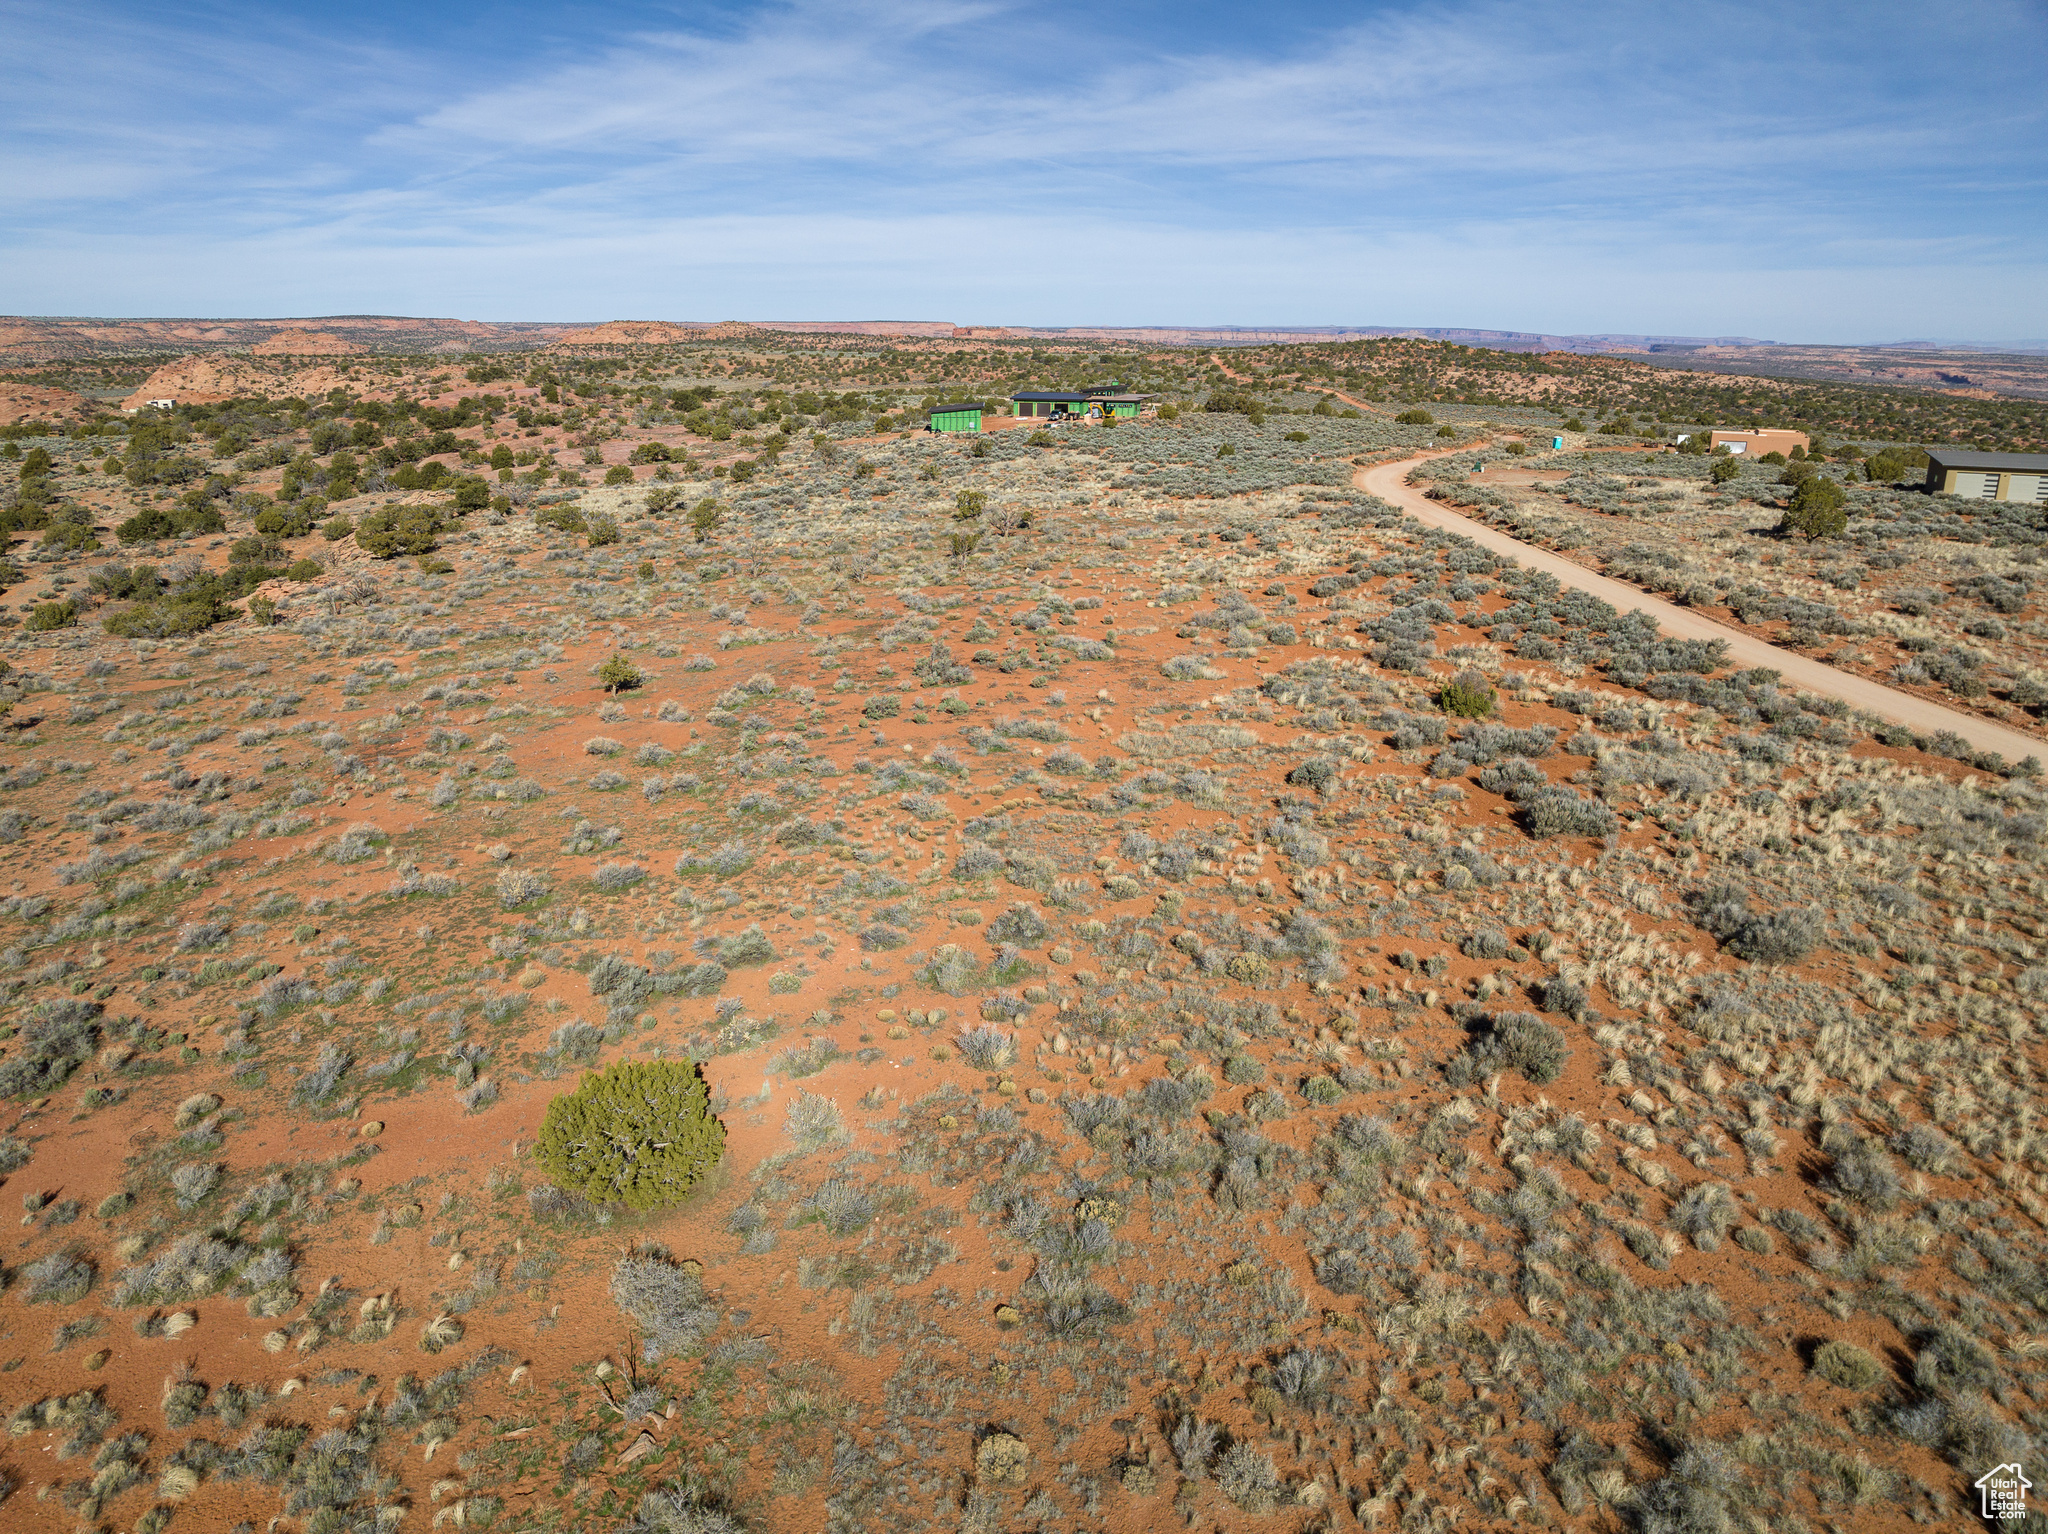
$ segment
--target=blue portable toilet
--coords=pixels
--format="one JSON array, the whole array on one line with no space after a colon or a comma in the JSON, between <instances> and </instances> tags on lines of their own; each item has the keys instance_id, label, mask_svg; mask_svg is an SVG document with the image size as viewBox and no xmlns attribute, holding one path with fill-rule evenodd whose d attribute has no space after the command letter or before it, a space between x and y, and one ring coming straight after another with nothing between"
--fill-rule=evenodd
<instances>
[{"instance_id":1,"label":"blue portable toilet","mask_svg":"<svg viewBox=\"0 0 2048 1534\"><path fill-rule=\"evenodd\" d=\"M1564 445L1564 438L1561 436L1553 436L1551 446L1553 451L1558 451L1563 449Z\"/></svg>"}]
</instances>

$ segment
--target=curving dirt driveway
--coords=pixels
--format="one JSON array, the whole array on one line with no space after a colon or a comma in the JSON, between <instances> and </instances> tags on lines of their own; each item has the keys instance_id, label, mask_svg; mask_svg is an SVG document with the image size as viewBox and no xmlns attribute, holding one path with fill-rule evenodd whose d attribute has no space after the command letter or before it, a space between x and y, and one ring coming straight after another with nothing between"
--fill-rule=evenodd
<instances>
[{"instance_id":1,"label":"curving dirt driveway","mask_svg":"<svg viewBox=\"0 0 2048 1534\"><path fill-rule=\"evenodd\" d=\"M1406 483L1407 475L1431 454L1362 469L1354 475L1354 484L1430 526L1458 533L1527 567L1539 569L1626 612L1637 608L1654 617L1664 632L1678 638L1723 640L1735 666L1774 668L1790 686L1840 698L1857 708L1925 734L1949 730L1979 750L1999 752L2010 762L2048 753L2042 740L1991 721L1945 707L1775 645L1628 584L1593 572L1562 555L1521 541L1432 500Z\"/></svg>"},{"instance_id":2,"label":"curving dirt driveway","mask_svg":"<svg viewBox=\"0 0 2048 1534\"><path fill-rule=\"evenodd\" d=\"M1562 555L1524 542L1456 512L1407 485L1407 476L1417 464L1443 454L1429 453L1358 470L1353 484L1395 505L1427 525L1451 531L1608 602L1623 613L1636 608L1655 618L1663 631L1676 638L1722 640L1737 667L1769 667L1796 688L1840 698L1855 707L1926 735L1948 730L1980 751L1994 751L2015 762L2048 751L2048 743L1981 717L1951 709L1775 645L1628 584L1593 572ZM1369 414L1386 412L1337 390L1332 396ZM1251 382L1211 352L1211 360L1225 375L1241 382ZM1469 451L1469 442L1447 452Z\"/></svg>"}]
</instances>

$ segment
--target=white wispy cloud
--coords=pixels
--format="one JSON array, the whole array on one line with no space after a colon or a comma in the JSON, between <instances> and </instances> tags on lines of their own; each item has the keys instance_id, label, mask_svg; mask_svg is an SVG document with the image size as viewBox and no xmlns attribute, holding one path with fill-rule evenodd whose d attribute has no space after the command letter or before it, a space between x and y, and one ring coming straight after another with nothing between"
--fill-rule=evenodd
<instances>
[{"instance_id":1,"label":"white wispy cloud","mask_svg":"<svg viewBox=\"0 0 2048 1534\"><path fill-rule=\"evenodd\" d=\"M1499 0L1302 13L1268 45L1255 25L1221 36L1162 6L1062 11L1006 0L930 10L889 0L767 5L471 60L383 42L151 12L110 13L0 0L34 59L0 108L11 194L6 257L44 307L81 288L108 241L231 291L288 294L339 282L317 309L503 303L498 314L813 314L949 308L955 315L1046 319L1117 303L1177 318L1489 323L1527 328L1679 329L1678 311L1760 310L1684 322L1708 331L2041 333L2048 317L2009 274L2039 275L2047 137L2032 81L2048 21L2017 0L1975 0L1936 14L1914 6L1596 5L1549 11ZM1041 253L1081 247L1144 278L1080 293ZM1967 60L1972 90L1949 86L1933 59Z\"/></svg>"}]
</instances>

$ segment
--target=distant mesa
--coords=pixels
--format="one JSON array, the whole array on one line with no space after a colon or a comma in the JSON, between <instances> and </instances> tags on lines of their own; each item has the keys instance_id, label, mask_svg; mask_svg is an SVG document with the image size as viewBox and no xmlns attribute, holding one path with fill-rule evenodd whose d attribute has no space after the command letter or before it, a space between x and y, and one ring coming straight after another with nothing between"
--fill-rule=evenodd
<instances>
[{"instance_id":1,"label":"distant mesa","mask_svg":"<svg viewBox=\"0 0 2048 1534\"><path fill-rule=\"evenodd\" d=\"M324 355L367 355L367 349L331 332L312 331L294 328L280 331L250 348L251 355L280 355L301 356Z\"/></svg>"},{"instance_id":2,"label":"distant mesa","mask_svg":"<svg viewBox=\"0 0 2048 1534\"><path fill-rule=\"evenodd\" d=\"M678 343L701 339L707 335L719 336L749 333L752 328L736 322L714 325L655 322L614 321L575 330L562 336L556 342L557 346L576 347L615 345L658 345Z\"/></svg>"},{"instance_id":3,"label":"distant mesa","mask_svg":"<svg viewBox=\"0 0 2048 1534\"><path fill-rule=\"evenodd\" d=\"M797 333L950 338L959 327L950 321L763 321L758 328Z\"/></svg>"}]
</instances>

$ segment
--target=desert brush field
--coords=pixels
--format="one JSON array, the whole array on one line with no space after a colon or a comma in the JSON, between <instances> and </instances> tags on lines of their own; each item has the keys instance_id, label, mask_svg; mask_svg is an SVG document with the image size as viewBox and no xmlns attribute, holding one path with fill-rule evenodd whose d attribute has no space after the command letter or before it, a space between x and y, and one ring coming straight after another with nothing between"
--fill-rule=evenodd
<instances>
[{"instance_id":1,"label":"desert brush field","mask_svg":"<svg viewBox=\"0 0 2048 1534\"><path fill-rule=\"evenodd\" d=\"M744 334L451 359L324 353L65 364L33 385L89 402L7 430L0 743L0 1171L25 1212L0 1261L0 1530L1016 1531L1558 1529L1804 1534L1959 1525L1983 1471L2034 1453L2048 1419L2047 814L2038 767L1872 717L1410 517L1357 486L1366 467L1415 458L1417 483L1467 514L1855 673L2036 736L2048 690L2038 595L2042 510L1918 494L1888 420L2038 424L2007 401L1812 393L1837 423L1803 475L1670 451L1606 358L1553 363L1584 395L1456 399L1464 347L1268 348L1221 365L1189 350ZM1136 422L920 433L922 405L1109 374L1162 400ZM1814 542L1777 533L1785 502L1816 472L1843 486L1849 530ZM632 1091L565 1141L557 1101ZM586 1149L659 1096L667 1130ZM172 411L107 407L184 379Z\"/></svg>"}]
</instances>

